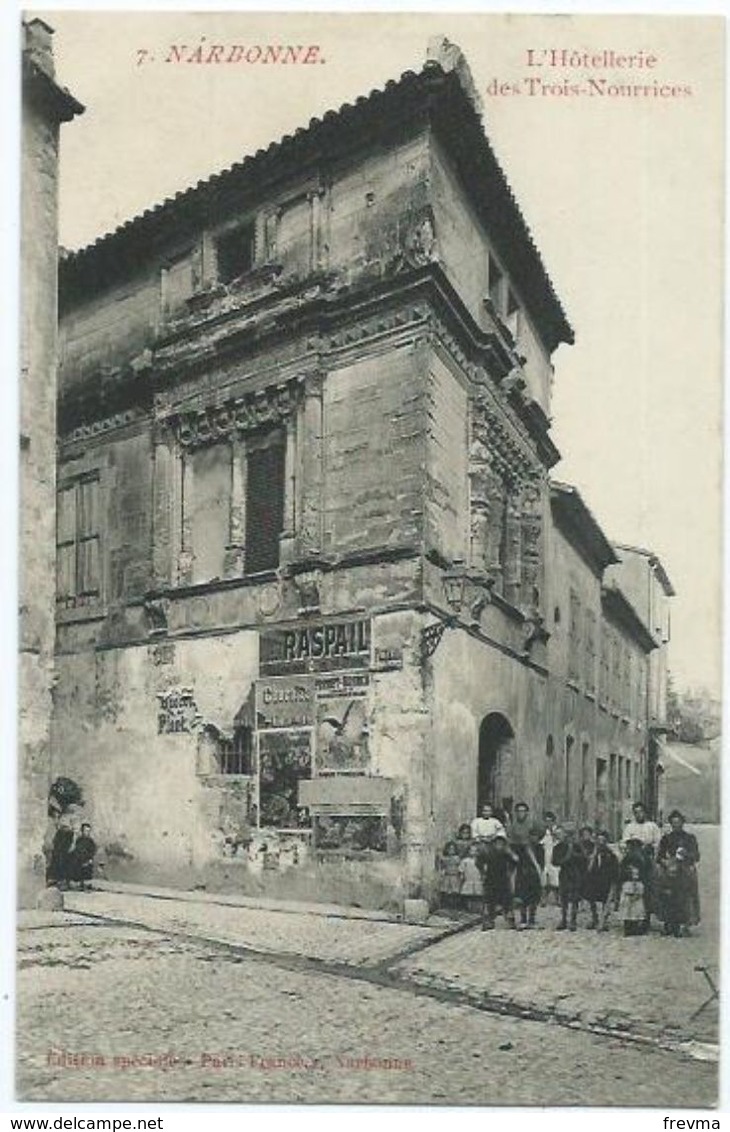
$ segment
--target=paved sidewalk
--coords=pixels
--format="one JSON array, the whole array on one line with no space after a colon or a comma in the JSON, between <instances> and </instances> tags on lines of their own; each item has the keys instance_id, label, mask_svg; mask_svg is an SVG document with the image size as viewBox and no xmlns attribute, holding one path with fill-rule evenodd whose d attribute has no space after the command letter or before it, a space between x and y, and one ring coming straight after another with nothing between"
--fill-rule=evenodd
<instances>
[{"instance_id":1,"label":"paved sidewalk","mask_svg":"<svg viewBox=\"0 0 730 1132\"><path fill-rule=\"evenodd\" d=\"M718 1004L715 1000L693 1020L692 1016L712 994L698 965L707 964L715 984L719 983L720 842L719 827L697 827L702 859L699 874L703 920L687 939L663 938L655 920L649 937L623 938L622 927L615 919L608 933L597 933L585 927L590 918L587 912L580 913L578 932L556 932L559 915L555 906L538 911L538 931L508 931L500 920L495 931L470 930L443 941L399 963L395 970L408 979L446 990L456 989L490 1005L550 1016L579 1025L603 1026L653 1037L661 1036L715 1043L718 1038Z\"/></svg>"},{"instance_id":2,"label":"paved sidewalk","mask_svg":"<svg viewBox=\"0 0 730 1132\"><path fill-rule=\"evenodd\" d=\"M267 954L288 955L358 966L371 966L394 959L410 948L437 941L454 927L442 922L437 926L409 925L384 921L369 922L308 912L293 912L169 898L161 899L125 892L94 891L89 893L73 892L65 893L65 907L69 911L173 933L202 937L210 941L236 945Z\"/></svg>"}]
</instances>

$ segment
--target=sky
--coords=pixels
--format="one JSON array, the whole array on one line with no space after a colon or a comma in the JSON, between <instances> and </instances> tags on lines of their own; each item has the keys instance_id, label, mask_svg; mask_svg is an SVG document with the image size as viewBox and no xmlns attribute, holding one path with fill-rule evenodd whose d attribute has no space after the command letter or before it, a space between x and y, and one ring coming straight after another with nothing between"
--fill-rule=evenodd
<instances>
[{"instance_id":1,"label":"sky","mask_svg":"<svg viewBox=\"0 0 730 1132\"><path fill-rule=\"evenodd\" d=\"M428 37L443 34L464 49L484 105L484 123L572 325L577 341L554 354L553 436L564 457L552 474L577 486L610 539L649 547L659 554L678 594L673 602L670 665L677 685L720 692L723 297L723 26L719 17L388 14L38 11L54 27L58 77L87 108L83 117L62 128L60 242L68 248L84 245L128 218L332 109L424 63ZM165 63L172 47L317 43L323 62L308 67ZM619 69L615 56L634 59Z\"/></svg>"}]
</instances>

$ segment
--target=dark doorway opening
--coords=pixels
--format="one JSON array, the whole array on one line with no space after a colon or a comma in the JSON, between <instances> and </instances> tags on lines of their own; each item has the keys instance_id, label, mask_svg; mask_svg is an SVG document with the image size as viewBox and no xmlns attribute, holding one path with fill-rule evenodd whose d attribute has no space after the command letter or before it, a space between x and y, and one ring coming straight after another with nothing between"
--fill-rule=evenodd
<instances>
[{"instance_id":1,"label":"dark doorway opening","mask_svg":"<svg viewBox=\"0 0 730 1132\"><path fill-rule=\"evenodd\" d=\"M479 734L479 750L477 784L477 808L480 813L483 804L487 803L511 813L514 797L514 732L507 718L500 713L494 712L485 716L481 724Z\"/></svg>"}]
</instances>

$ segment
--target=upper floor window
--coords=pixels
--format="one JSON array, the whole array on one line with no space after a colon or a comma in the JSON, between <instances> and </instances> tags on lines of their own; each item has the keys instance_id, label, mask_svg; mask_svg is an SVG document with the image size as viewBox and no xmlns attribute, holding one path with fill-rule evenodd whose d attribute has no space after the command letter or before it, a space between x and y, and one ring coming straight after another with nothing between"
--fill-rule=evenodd
<instances>
[{"instance_id":1,"label":"upper floor window","mask_svg":"<svg viewBox=\"0 0 730 1132\"><path fill-rule=\"evenodd\" d=\"M504 273L494 257L490 253L488 262L489 282L489 297L495 309L499 314L504 313L505 306L504 299L504 293L506 281Z\"/></svg>"},{"instance_id":2,"label":"upper floor window","mask_svg":"<svg viewBox=\"0 0 730 1132\"><path fill-rule=\"evenodd\" d=\"M588 692L595 693L596 687L596 615L594 610L586 608L584 624L585 634L585 685Z\"/></svg>"},{"instance_id":3,"label":"upper floor window","mask_svg":"<svg viewBox=\"0 0 730 1132\"><path fill-rule=\"evenodd\" d=\"M58 492L57 521L57 605L64 610L97 604L101 601L100 509L98 472L89 472L62 483Z\"/></svg>"},{"instance_id":4,"label":"upper floor window","mask_svg":"<svg viewBox=\"0 0 730 1132\"><path fill-rule=\"evenodd\" d=\"M255 261L255 228L253 223L250 223L229 229L220 234L216 241L216 248L218 279L221 283L229 283L251 271Z\"/></svg>"},{"instance_id":5,"label":"upper floor window","mask_svg":"<svg viewBox=\"0 0 730 1132\"><path fill-rule=\"evenodd\" d=\"M284 435L280 429L249 439L246 446L245 569L247 574L273 569L279 565L279 541L283 529L285 485L285 454Z\"/></svg>"},{"instance_id":6,"label":"upper floor window","mask_svg":"<svg viewBox=\"0 0 730 1132\"><path fill-rule=\"evenodd\" d=\"M187 300L202 286L200 248L193 248L168 263L162 270L161 284L162 292L161 298L163 315L168 318L185 312Z\"/></svg>"},{"instance_id":7,"label":"upper floor window","mask_svg":"<svg viewBox=\"0 0 730 1132\"><path fill-rule=\"evenodd\" d=\"M275 569L279 565L280 541L284 523L285 472L285 433L277 428L248 435L240 444L225 441L195 450L186 456L183 485L183 547L189 561L189 580L194 584Z\"/></svg>"},{"instance_id":8,"label":"upper floor window","mask_svg":"<svg viewBox=\"0 0 730 1132\"><path fill-rule=\"evenodd\" d=\"M506 321L512 335L515 340L519 337L520 330L521 310L519 302L511 288L508 288L507 294L506 315Z\"/></svg>"},{"instance_id":9,"label":"upper floor window","mask_svg":"<svg viewBox=\"0 0 730 1132\"><path fill-rule=\"evenodd\" d=\"M574 589L570 591L570 610L568 656L568 677L577 682L580 678L583 659L582 636L583 611L580 596Z\"/></svg>"}]
</instances>

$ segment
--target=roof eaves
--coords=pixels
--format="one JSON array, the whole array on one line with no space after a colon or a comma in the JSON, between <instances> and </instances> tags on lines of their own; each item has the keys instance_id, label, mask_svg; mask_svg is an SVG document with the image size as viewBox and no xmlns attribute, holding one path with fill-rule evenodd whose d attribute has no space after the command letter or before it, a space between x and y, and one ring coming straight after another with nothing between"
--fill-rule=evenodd
<instances>
[{"instance_id":1,"label":"roof eaves","mask_svg":"<svg viewBox=\"0 0 730 1132\"><path fill-rule=\"evenodd\" d=\"M23 77L25 81L36 84L53 107L56 112L59 121L66 122L85 112L85 108L66 88L61 86L49 75L47 71L26 54L23 59Z\"/></svg>"},{"instance_id":2,"label":"roof eaves","mask_svg":"<svg viewBox=\"0 0 730 1132\"><path fill-rule=\"evenodd\" d=\"M653 570L665 593L669 597L676 596L676 591L659 556L650 549L623 543L614 543L615 546L618 551L625 551L637 554L647 558L651 569Z\"/></svg>"},{"instance_id":3,"label":"roof eaves","mask_svg":"<svg viewBox=\"0 0 730 1132\"><path fill-rule=\"evenodd\" d=\"M603 586L601 592L604 606L615 615L634 637L645 651L649 652L659 647L659 643L650 631L632 604L617 584L613 581L611 584Z\"/></svg>"},{"instance_id":4,"label":"roof eaves","mask_svg":"<svg viewBox=\"0 0 730 1132\"><path fill-rule=\"evenodd\" d=\"M465 179L470 180L471 193L485 182L492 186L497 206L493 211L498 218L506 265L520 277L527 302L538 309L550 351L561 341L573 343L574 336L528 227L473 105L455 73L447 73L436 61L429 61L419 73L407 71L397 80L390 80L385 86L325 114L244 159L147 209L84 247L67 253L62 260L63 270L67 272L135 232L139 235L151 233L165 218L184 206L201 207L213 193L225 191L237 178L245 178L255 171L259 177L266 162L297 157L297 148L304 147L314 148L318 141L325 146L343 126L369 113L379 123L391 120L386 103L413 97L413 103L404 106L410 115L417 109L428 109L435 127L450 144L463 133L465 140L459 143ZM448 129L448 107L458 113L461 123L458 131Z\"/></svg>"},{"instance_id":5,"label":"roof eaves","mask_svg":"<svg viewBox=\"0 0 730 1132\"><path fill-rule=\"evenodd\" d=\"M566 533L576 541L583 554L600 575L607 566L617 564L619 560L612 545L575 486L558 481L550 480L551 501L557 506L557 517L559 521L563 516L568 520ZM561 515L561 507L565 509L565 516Z\"/></svg>"}]
</instances>

